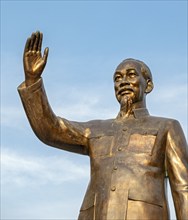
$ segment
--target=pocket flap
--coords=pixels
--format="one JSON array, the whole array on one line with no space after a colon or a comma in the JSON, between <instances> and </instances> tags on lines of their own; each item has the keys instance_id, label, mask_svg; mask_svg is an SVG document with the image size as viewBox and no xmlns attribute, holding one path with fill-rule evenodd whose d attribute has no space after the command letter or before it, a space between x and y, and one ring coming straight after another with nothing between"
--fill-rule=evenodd
<instances>
[{"instance_id":1,"label":"pocket flap","mask_svg":"<svg viewBox=\"0 0 188 220\"><path fill-rule=\"evenodd\" d=\"M152 154L152 150L154 146L156 138L156 135L150 134L141 134L135 133L136 134L132 134L130 137L129 143L127 149L136 152L140 152L145 153Z\"/></svg>"}]
</instances>

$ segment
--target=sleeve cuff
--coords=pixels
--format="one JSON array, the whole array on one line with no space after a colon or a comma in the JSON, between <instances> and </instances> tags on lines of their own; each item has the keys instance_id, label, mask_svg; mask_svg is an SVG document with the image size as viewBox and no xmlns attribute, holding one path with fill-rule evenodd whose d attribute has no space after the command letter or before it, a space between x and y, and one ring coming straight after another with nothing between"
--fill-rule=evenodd
<instances>
[{"instance_id":1,"label":"sleeve cuff","mask_svg":"<svg viewBox=\"0 0 188 220\"><path fill-rule=\"evenodd\" d=\"M26 87L25 82L22 82L18 87L18 89L17 87L19 93L22 94L27 94L25 93L30 94L31 94L35 92L41 88L43 87L43 81L41 77L38 81L33 84L29 86L27 86Z\"/></svg>"}]
</instances>

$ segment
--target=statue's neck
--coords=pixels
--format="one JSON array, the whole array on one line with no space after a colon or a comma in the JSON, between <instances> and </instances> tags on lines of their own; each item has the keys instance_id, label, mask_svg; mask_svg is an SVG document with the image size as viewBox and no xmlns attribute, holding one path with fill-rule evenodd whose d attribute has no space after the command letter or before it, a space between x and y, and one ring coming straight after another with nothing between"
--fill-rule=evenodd
<instances>
[{"instance_id":1,"label":"statue's neck","mask_svg":"<svg viewBox=\"0 0 188 220\"><path fill-rule=\"evenodd\" d=\"M145 99L144 100L134 103L127 103L123 105L121 105L120 109L119 116L124 118L124 117L126 118L131 116L132 115L133 117L134 113L133 110L135 109L142 108L146 108L146 104Z\"/></svg>"}]
</instances>

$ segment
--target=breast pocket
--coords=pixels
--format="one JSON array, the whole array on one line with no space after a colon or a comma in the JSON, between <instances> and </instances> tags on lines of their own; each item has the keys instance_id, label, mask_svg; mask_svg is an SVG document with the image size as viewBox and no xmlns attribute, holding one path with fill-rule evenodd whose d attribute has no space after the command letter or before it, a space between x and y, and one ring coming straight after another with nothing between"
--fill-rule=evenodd
<instances>
[{"instance_id":1,"label":"breast pocket","mask_svg":"<svg viewBox=\"0 0 188 220\"><path fill-rule=\"evenodd\" d=\"M128 146L128 150L132 151L136 153L145 153L151 155L155 144L157 135L157 131L152 131L154 132L147 132L137 133L131 134Z\"/></svg>"},{"instance_id":2,"label":"breast pocket","mask_svg":"<svg viewBox=\"0 0 188 220\"><path fill-rule=\"evenodd\" d=\"M90 141L90 155L93 157L103 157L110 156L112 153L112 148L114 141L114 136L101 136L99 137L91 138Z\"/></svg>"}]
</instances>

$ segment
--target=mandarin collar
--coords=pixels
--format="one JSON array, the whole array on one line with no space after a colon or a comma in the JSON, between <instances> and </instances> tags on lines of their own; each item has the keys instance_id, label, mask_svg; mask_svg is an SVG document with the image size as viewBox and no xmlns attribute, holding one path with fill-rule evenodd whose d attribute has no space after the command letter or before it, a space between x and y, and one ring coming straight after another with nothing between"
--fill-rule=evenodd
<instances>
[{"instance_id":1,"label":"mandarin collar","mask_svg":"<svg viewBox=\"0 0 188 220\"><path fill-rule=\"evenodd\" d=\"M133 111L133 115L132 113L128 118L132 118L131 117L136 119L140 119L144 117L149 116L149 113L147 109L145 108L139 108L131 110ZM123 119L123 116L122 118L120 112L117 117L117 119Z\"/></svg>"},{"instance_id":2,"label":"mandarin collar","mask_svg":"<svg viewBox=\"0 0 188 220\"><path fill-rule=\"evenodd\" d=\"M148 116L149 116L149 112L148 111L146 108L137 108L139 109L135 109L133 110L134 116L136 119L142 118Z\"/></svg>"}]
</instances>

